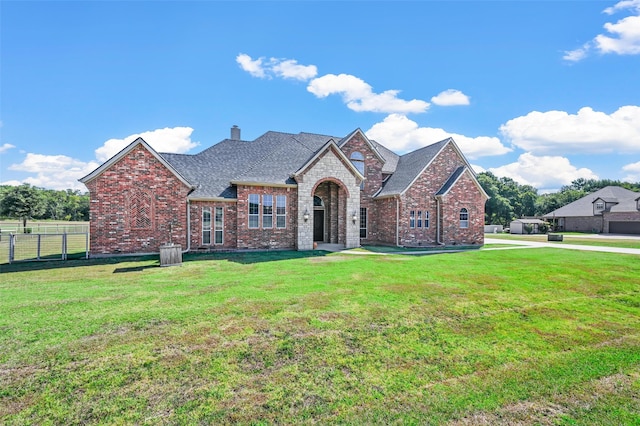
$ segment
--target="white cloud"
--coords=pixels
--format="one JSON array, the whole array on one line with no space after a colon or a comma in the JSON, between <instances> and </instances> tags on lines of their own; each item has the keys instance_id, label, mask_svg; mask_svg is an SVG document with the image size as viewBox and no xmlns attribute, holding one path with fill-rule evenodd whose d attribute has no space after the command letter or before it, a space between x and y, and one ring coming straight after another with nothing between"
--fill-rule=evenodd
<instances>
[{"instance_id":1,"label":"white cloud","mask_svg":"<svg viewBox=\"0 0 640 426\"><path fill-rule=\"evenodd\" d=\"M273 76L288 79L292 79L304 81L314 78L317 74L317 67L314 65L300 65L295 59L285 59L271 58L267 60L263 57L254 60L248 54L240 54L236 57L236 61L244 71L255 77L262 78L272 78Z\"/></svg>"},{"instance_id":2,"label":"white cloud","mask_svg":"<svg viewBox=\"0 0 640 426\"><path fill-rule=\"evenodd\" d=\"M597 34L592 41L586 43L580 48L565 52L563 59L573 62L579 61L587 57L592 50L595 50L602 54L607 54L612 53L622 55L629 55L640 54L640 0L623 0L610 7L606 8L603 12L608 15L612 15L617 12L625 10L630 10L633 15L619 20L615 23L605 23L603 27L608 34Z\"/></svg>"},{"instance_id":3,"label":"white cloud","mask_svg":"<svg viewBox=\"0 0 640 426\"><path fill-rule=\"evenodd\" d=\"M261 58L254 60L247 54L240 54L236 57L236 61L242 69L250 74L255 77L261 78L265 78L266 74L262 64L263 58Z\"/></svg>"},{"instance_id":4,"label":"white cloud","mask_svg":"<svg viewBox=\"0 0 640 426\"><path fill-rule=\"evenodd\" d=\"M4 153L13 148L15 148L15 146L11 144L7 143L5 143L1 146L0 147L0 154Z\"/></svg>"},{"instance_id":5,"label":"white cloud","mask_svg":"<svg viewBox=\"0 0 640 426\"><path fill-rule=\"evenodd\" d=\"M314 65L299 65L296 60L278 60L274 58L271 58L272 69L276 76L304 81L314 78L317 74L317 67Z\"/></svg>"},{"instance_id":6,"label":"white cloud","mask_svg":"<svg viewBox=\"0 0 640 426\"><path fill-rule=\"evenodd\" d=\"M194 130L190 127L174 127L154 130L128 136L122 139L109 139L99 148L95 150L96 157L100 162L104 162L120 151L133 141L139 137L143 138L152 148L159 152L176 153L184 153L200 144L191 140L191 135Z\"/></svg>"},{"instance_id":7,"label":"white cloud","mask_svg":"<svg viewBox=\"0 0 640 426\"><path fill-rule=\"evenodd\" d=\"M640 160L639 162L633 163L623 166L622 170L629 174L623 178L623 181L631 182L635 183L640 181Z\"/></svg>"},{"instance_id":8,"label":"white cloud","mask_svg":"<svg viewBox=\"0 0 640 426\"><path fill-rule=\"evenodd\" d=\"M640 106L623 106L611 114L595 111L588 107L581 108L576 115L562 111L532 112L526 115L510 120L499 128L501 133L515 145L527 151L539 154L560 153L572 151L578 151L582 153L633 152L640 152Z\"/></svg>"},{"instance_id":9,"label":"white cloud","mask_svg":"<svg viewBox=\"0 0 640 426\"><path fill-rule=\"evenodd\" d=\"M9 170L26 172L35 174L36 176L29 177L20 183L28 183L34 186L60 190L75 189L86 190L85 186L78 182L78 179L86 175L99 166L98 162L86 162L63 155L47 155L28 153L22 163L10 165Z\"/></svg>"},{"instance_id":10,"label":"white cloud","mask_svg":"<svg viewBox=\"0 0 640 426\"><path fill-rule=\"evenodd\" d=\"M420 113L424 112L429 108L430 104L422 100L413 99L409 101L397 98L399 91L395 90L388 90L378 94L373 92L372 87L361 79L352 75L344 74L337 75L333 74L328 74L311 81L307 90L319 98L323 98L333 94L340 94L349 109L360 112L365 111L372 112L395 113Z\"/></svg>"},{"instance_id":11,"label":"white cloud","mask_svg":"<svg viewBox=\"0 0 640 426\"><path fill-rule=\"evenodd\" d=\"M569 51L565 51L565 55L563 57L564 60L572 62L576 62L581 60L587 57L590 49L591 49L591 43L585 43L582 47L574 50Z\"/></svg>"},{"instance_id":12,"label":"white cloud","mask_svg":"<svg viewBox=\"0 0 640 426\"><path fill-rule=\"evenodd\" d=\"M499 177L509 177L522 184L530 185L543 191L551 188L555 189L565 185L569 185L573 181L579 178L592 179L598 179L597 175L587 168L577 168L571 164L568 158L557 156L536 156L528 152L519 156L517 162L494 168L489 168L489 171Z\"/></svg>"},{"instance_id":13,"label":"white cloud","mask_svg":"<svg viewBox=\"0 0 640 426\"><path fill-rule=\"evenodd\" d=\"M431 101L435 104L441 106L447 106L468 105L470 104L470 100L468 96L458 90L452 89L448 89L431 98Z\"/></svg>"},{"instance_id":14,"label":"white cloud","mask_svg":"<svg viewBox=\"0 0 640 426\"><path fill-rule=\"evenodd\" d=\"M366 133L367 137L376 140L395 152L403 153L452 137L466 156L471 159L486 156L502 155L508 153L511 149L503 145L498 138L485 136L473 137L447 132L443 129L437 128L421 127L414 121L401 114L391 114L382 121L373 125Z\"/></svg>"},{"instance_id":15,"label":"white cloud","mask_svg":"<svg viewBox=\"0 0 640 426\"><path fill-rule=\"evenodd\" d=\"M595 44L597 49L602 53L615 53L621 55L629 55L640 54L640 16L630 16L620 20L616 24L606 23L604 27L613 37L600 34L595 37Z\"/></svg>"}]
</instances>

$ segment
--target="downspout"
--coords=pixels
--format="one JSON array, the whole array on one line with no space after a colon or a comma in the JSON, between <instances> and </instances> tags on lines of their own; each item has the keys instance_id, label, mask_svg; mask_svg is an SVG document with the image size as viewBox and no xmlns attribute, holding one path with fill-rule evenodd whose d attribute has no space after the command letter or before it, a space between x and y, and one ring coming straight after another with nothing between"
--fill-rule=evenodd
<instances>
[{"instance_id":1,"label":"downspout","mask_svg":"<svg viewBox=\"0 0 640 426\"><path fill-rule=\"evenodd\" d=\"M436 243L440 245L444 245L444 244L441 240L441 214L440 197L437 196L435 197L436 201L437 225Z\"/></svg>"},{"instance_id":2,"label":"downspout","mask_svg":"<svg viewBox=\"0 0 640 426\"><path fill-rule=\"evenodd\" d=\"M187 200L187 226L186 233L187 241L187 245L186 249L182 251L183 254L188 252L190 251L190 247L191 239L190 240L191 232L190 209L190 200Z\"/></svg>"},{"instance_id":3,"label":"downspout","mask_svg":"<svg viewBox=\"0 0 640 426\"><path fill-rule=\"evenodd\" d=\"M399 240L399 196L396 196L396 246L399 247L400 247Z\"/></svg>"}]
</instances>

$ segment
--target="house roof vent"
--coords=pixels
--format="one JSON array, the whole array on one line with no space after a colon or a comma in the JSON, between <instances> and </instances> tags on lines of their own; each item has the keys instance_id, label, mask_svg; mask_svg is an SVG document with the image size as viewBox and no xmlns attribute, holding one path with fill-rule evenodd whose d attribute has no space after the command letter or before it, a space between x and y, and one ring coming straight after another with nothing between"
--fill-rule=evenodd
<instances>
[{"instance_id":1,"label":"house roof vent","mask_svg":"<svg viewBox=\"0 0 640 426\"><path fill-rule=\"evenodd\" d=\"M233 125L232 129L231 127L230 139L233 140L240 140L241 138L241 130L237 125Z\"/></svg>"}]
</instances>

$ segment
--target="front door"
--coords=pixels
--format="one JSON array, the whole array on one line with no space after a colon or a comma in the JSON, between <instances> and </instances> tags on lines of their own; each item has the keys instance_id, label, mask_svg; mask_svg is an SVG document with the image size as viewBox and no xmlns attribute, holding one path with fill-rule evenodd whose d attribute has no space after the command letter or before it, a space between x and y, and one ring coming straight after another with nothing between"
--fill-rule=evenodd
<instances>
[{"instance_id":1,"label":"front door","mask_svg":"<svg viewBox=\"0 0 640 426\"><path fill-rule=\"evenodd\" d=\"M314 210L314 225L313 240L321 242L324 241L324 210Z\"/></svg>"}]
</instances>

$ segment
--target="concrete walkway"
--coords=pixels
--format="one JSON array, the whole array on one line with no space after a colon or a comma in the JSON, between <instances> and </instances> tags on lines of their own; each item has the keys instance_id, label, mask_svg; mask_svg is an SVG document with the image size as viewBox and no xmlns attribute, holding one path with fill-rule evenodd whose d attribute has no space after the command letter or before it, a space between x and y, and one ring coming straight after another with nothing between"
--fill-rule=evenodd
<instances>
[{"instance_id":1,"label":"concrete walkway","mask_svg":"<svg viewBox=\"0 0 640 426\"><path fill-rule=\"evenodd\" d=\"M600 246L593 246L585 245L548 242L541 242L520 240L485 238L485 244L499 244L510 245L506 247L482 248L481 251L490 250L503 250L533 248L553 248L575 250L630 254L640 256L640 249ZM384 252L373 252L345 249L344 245L322 243L318 245L317 249L332 252L340 252L357 255L378 255L382 256L393 255L423 255L460 252L469 250L444 250Z\"/></svg>"},{"instance_id":2,"label":"concrete walkway","mask_svg":"<svg viewBox=\"0 0 640 426\"><path fill-rule=\"evenodd\" d=\"M519 248L542 248L540 247L578 250L627 254L640 255L640 249L600 246L596 246L573 244L546 242L527 241L523 240L499 239L485 238L485 244L505 244L517 246L518 247L507 247L483 248L483 250L499 250Z\"/></svg>"}]
</instances>

